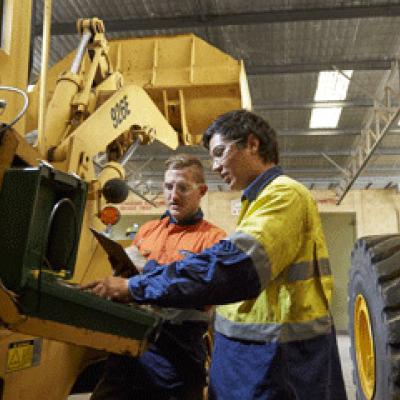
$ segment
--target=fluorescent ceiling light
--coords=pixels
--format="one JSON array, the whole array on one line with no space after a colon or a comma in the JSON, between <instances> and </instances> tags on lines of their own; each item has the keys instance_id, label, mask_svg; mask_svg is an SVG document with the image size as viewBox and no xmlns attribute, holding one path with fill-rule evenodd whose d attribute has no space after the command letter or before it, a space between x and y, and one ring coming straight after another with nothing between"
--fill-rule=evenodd
<instances>
[{"instance_id":1,"label":"fluorescent ceiling light","mask_svg":"<svg viewBox=\"0 0 400 400\"><path fill-rule=\"evenodd\" d=\"M337 71L323 71L319 73L317 89L314 97L314 101L340 100L344 100L347 95L348 86L350 81ZM312 111L310 121L310 128L336 128L340 117L342 108L340 107L336 107L334 108L314 108ZM351 70L342 71L350 78L351 78L353 71Z\"/></svg>"}]
</instances>

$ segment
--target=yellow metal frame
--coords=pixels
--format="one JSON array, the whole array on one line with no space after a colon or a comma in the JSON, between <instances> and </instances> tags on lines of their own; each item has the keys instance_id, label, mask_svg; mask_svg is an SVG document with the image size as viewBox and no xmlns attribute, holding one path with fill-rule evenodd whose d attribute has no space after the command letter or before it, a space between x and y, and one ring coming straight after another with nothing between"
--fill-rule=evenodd
<instances>
[{"instance_id":1,"label":"yellow metal frame","mask_svg":"<svg viewBox=\"0 0 400 400\"><path fill-rule=\"evenodd\" d=\"M243 62L235 59L192 34L181 35L109 40L107 49L110 62L114 67L112 75L103 82L111 81L111 76L122 76L121 83L115 82L108 88L99 86L95 92L98 102L105 95L115 92L119 85L135 85L144 89L169 123L179 135L179 143L187 145L196 145L201 142L202 134L215 117L228 111L241 108L251 109L251 102L247 79ZM48 96L52 95L56 89L57 78L67 70L75 56L74 51L52 67L48 72ZM36 125L37 91L30 94L30 106L28 126L33 129ZM94 63L85 56L80 73L83 76L89 76L88 71ZM87 82L81 87L90 87Z\"/></svg>"},{"instance_id":2,"label":"yellow metal frame","mask_svg":"<svg viewBox=\"0 0 400 400\"><path fill-rule=\"evenodd\" d=\"M16 1L10 0L6 0L4 4L4 10L0 11L4 12L2 40L0 51L0 85L12 86L26 91L28 82L29 49L31 30L31 23L30 12L32 5L32 0L22 0ZM21 98L13 93L1 91L0 98L7 100L7 107L1 117L1 122L11 122L18 113L21 108ZM25 132L25 116L23 116L14 127L18 132Z\"/></svg>"},{"instance_id":3,"label":"yellow metal frame","mask_svg":"<svg viewBox=\"0 0 400 400\"><path fill-rule=\"evenodd\" d=\"M14 131L6 132L0 145L0 187L2 174L10 166L16 154L29 165L36 165L39 159L50 161L56 169L77 174L90 184L73 282L83 283L112 274L106 254L87 227L103 228L97 216L103 202L102 187L107 180L115 177L124 179L123 167L115 163L108 163L97 177L93 165L93 156L115 147L123 153L139 139L142 145L157 139L173 149L179 144L194 145L200 143L203 132L216 116L233 109L252 107L243 62L236 60L193 35L107 41L101 20L94 19L78 21L78 31L82 36L78 49L48 70L43 69L42 77L29 96L30 103L26 114L14 128L19 132L25 133L39 128L38 144L34 148ZM98 357L97 349L139 355L145 350L146 343L47 321L43 321L21 314L11 293L0 285L0 318L14 333L7 329L0 329L0 378L4 380L4 399L28 398L34 400L49 398L56 400L65 399L80 370L90 361ZM26 89L27 85L31 15L32 0L6 0L5 47L0 50L0 84ZM24 334L43 336L41 365L9 374L5 370L7 349L12 342L33 338ZM0 96L9 102L1 121L9 122L21 107L18 97L6 93ZM43 43L48 42L51 0L45 0L46 20ZM38 125L39 108L42 116ZM120 156L108 160L118 161ZM55 387L47 382L56 382Z\"/></svg>"},{"instance_id":4,"label":"yellow metal frame","mask_svg":"<svg viewBox=\"0 0 400 400\"><path fill-rule=\"evenodd\" d=\"M160 141L172 148L176 148L178 144L178 140L176 132L168 123L162 114L142 88L134 85L126 85L118 91L99 107L97 112L90 116L70 135L56 147L53 156L54 161L59 162L68 159L68 172L77 172L80 161L82 157L80 153L84 148L91 164L92 157L101 151L105 150L106 146L123 133L129 131L133 125L141 128L147 137L151 137ZM113 108L122 102L124 103L126 108L124 117L117 126L111 117ZM71 148L71 142L79 140L79 145L75 145ZM76 150L77 154L70 153Z\"/></svg>"},{"instance_id":5,"label":"yellow metal frame","mask_svg":"<svg viewBox=\"0 0 400 400\"><path fill-rule=\"evenodd\" d=\"M375 353L373 333L371 328L371 324L367 302L362 294L358 294L356 298L354 312L354 325L355 347L358 375L365 399L370 400L372 399L375 391Z\"/></svg>"}]
</instances>

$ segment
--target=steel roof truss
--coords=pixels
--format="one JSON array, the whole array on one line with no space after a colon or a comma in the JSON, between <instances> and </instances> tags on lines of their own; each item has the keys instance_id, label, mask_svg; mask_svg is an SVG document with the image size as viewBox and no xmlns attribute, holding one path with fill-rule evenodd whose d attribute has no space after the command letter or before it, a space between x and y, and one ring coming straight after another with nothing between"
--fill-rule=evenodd
<instances>
[{"instance_id":1,"label":"steel roof truss","mask_svg":"<svg viewBox=\"0 0 400 400\"><path fill-rule=\"evenodd\" d=\"M397 60L393 65L387 81L384 87L384 94L382 102L377 102L366 124L362 130L359 143L352 153L350 161L348 166L344 172L337 190L338 202L339 205L343 199L367 164L369 160L380 143L393 124L397 121L400 113L400 106L393 107L392 104L397 103L400 97L399 66Z\"/></svg>"}]
</instances>

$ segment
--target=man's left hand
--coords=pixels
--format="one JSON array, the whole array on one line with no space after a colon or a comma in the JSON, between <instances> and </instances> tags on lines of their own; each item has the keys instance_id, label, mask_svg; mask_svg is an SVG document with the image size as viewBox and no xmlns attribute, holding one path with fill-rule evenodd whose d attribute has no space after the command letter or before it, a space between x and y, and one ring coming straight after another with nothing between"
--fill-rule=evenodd
<instances>
[{"instance_id":1,"label":"man's left hand","mask_svg":"<svg viewBox=\"0 0 400 400\"><path fill-rule=\"evenodd\" d=\"M121 302L128 302L132 301L128 286L128 279L123 278L119 277L108 277L103 279L94 281L85 285L80 288L83 290L88 290L97 295L104 298L111 300L115 300Z\"/></svg>"}]
</instances>

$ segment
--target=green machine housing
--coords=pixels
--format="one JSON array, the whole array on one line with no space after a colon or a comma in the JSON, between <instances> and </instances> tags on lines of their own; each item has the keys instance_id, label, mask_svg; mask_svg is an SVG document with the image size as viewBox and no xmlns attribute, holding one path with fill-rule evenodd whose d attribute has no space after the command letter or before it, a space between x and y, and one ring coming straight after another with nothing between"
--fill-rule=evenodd
<instances>
[{"instance_id":1,"label":"green machine housing","mask_svg":"<svg viewBox=\"0 0 400 400\"><path fill-rule=\"evenodd\" d=\"M140 340L147 339L158 330L162 319L157 315L141 309L137 306L117 303L106 300L72 286L65 281L73 276L87 193L87 184L76 176L60 172L45 164L33 168L11 168L5 173L0 194L0 207L3 211L0 216L0 253L1 259L0 278L5 287L18 295L18 305L22 313L43 319Z\"/></svg>"},{"instance_id":2,"label":"green machine housing","mask_svg":"<svg viewBox=\"0 0 400 400\"><path fill-rule=\"evenodd\" d=\"M3 211L0 216L0 253L2 257L2 266L0 272L1 279L7 288L18 293L24 288L33 271L48 271L61 274L67 279L73 276L80 233L87 192L87 184L75 176L63 173L44 164L36 168L11 168L5 173L2 189L0 193L0 207Z\"/></svg>"}]
</instances>

